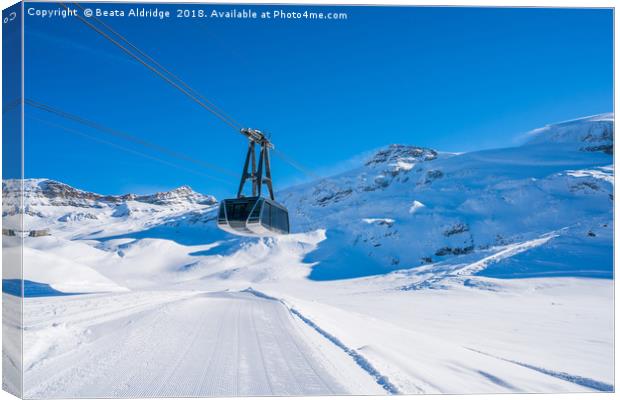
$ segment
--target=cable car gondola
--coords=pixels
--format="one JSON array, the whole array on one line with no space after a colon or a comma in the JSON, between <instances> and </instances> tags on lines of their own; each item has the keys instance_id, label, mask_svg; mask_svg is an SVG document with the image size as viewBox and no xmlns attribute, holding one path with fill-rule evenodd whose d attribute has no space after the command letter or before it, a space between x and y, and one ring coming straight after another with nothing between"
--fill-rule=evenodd
<instances>
[{"instance_id":1,"label":"cable car gondola","mask_svg":"<svg viewBox=\"0 0 620 400\"><path fill-rule=\"evenodd\" d=\"M226 199L220 202L217 224L220 229L236 235L247 236L275 236L288 234L290 230L287 208L275 200L272 183L270 162L268 150L274 146L261 131L244 128L240 132L249 138L249 145L243 169L241 180L236 198ZM243 190L247 179L252 181L252 196L243 196ZM267 185L269 192L269 198L261 196L263 184ZM260 152L257 169L255 152L256 144L260 145Z\"/></svg>"}]
</instances>

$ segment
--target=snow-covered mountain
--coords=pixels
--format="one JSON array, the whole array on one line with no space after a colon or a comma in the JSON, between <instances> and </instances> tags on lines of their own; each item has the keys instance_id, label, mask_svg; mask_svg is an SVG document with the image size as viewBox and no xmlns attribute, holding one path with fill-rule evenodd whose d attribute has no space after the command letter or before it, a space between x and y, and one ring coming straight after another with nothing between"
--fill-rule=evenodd
<instances>
[{"instance_id":1,"label":"snow-covered mountain","mask_svg":"<svg viewBox=\"0 0 620 400\"><path fill-rule=\"evenodd\" d=\"M146 195L127 194L123 195L103 195L77 189L63 183L48 179L25 179L21 189L19 180L8 180L3 182L3 197L6 201L2 216L9 217L19 214L19 197L23 191L23 212L25 216L24 229L33 230L72 231L65 223L79 223L83 225L89 220L94 221L95 225L104 225L124 217L129 217L139 226L149 226L160 223L172 215L210 209L218 203L215 197L194 192L189 186L182 186L170 191ZM136 226L127 229L135 230Z\"/></svg>"},{"instance_id":2,"label":"snow-covered mountain","mask_svg":"<svg viewBox=\"0 0 620 400\"><path fill-rule=\"evenodd\" d=\"M127 194L118 196L98 194L77 189L63 183L48 179L25 179L23 189L24 203L33 209L26 210L27 214L38 207L57 206L61 207L65 206L79 208L100 208L114 206L132 201L149 204L175 206L182 206L188 204L198 204L211 205L217 202L214 197L201 194L194 191L188 186L183 186L167 192L160 192L150 195L143 195ZM19 181L3 181L3 195L9 201L20 192Z\"/></svg>"},{"instance_id":3,"label":"snow-covered mountain","mask_svg":"<svg viewBox=\"0 0 620 400\"><path fill-rule=\"evenodd\" d=\"M296 229L301 232L327 228L327 238L306 260L317 263L310 276L315 279L349 278L444 261L450 258L547 235L555 237L538 251L541 260L513 260L510 265L494 265L485 272L495 275L522 276L542 274L612 276L613 166L613 115L606 114L545 127L530 134L527 142L520 147L455 154L448 154L412 146L392 145L380 150L359 168L330 178L285 190L280 197L288 206Z\"/></svg>"},{"instance_id":4,"label":"snow-covered mountain","mask_svg":"<svg viewBox=\"0 0 620 400\"><path fill-rule=\"evenodd\" d=\"M122 250L110 249L112 243L120 245L131 240L132 235L142 236L136 242L135 247L145 249L147 241L162 254L163 259L169 244L195 236L189 227L180 232L175 227L182 223L196 228L200 231L210 230L220 233L213 224L213 212L217 207L217 200L212 196L199 194L186 185L170 191L146 195L127 194L118 196L98 194L77 189L63 183L47 179L25 179L22 192L20 181L14 180L3 181L3 232L6 245L25 236L23 277L30 281L46 285L63 292L79 292L124 290L128 280L136 279L142 283L158 281L152 278L157 269L144 268L139 257L134 259L135 263L124 263ZM157 233L162 227L161 236L166 237L153 243L153 239L139 240L145 237L158 237ZM9 246L3 251L7 254L20 249ZM19 208L23 209L23 225L19 217ZM23 206L20 207L19 193L23 193ZM128 239L114 240L117 235ZM166 264L173 270L179 266ZM172 257L172 262L177 262L178 258ZM9 271L16 275L19 270Z\"/></svg>"},{"instance_id":5,"label":"snow-covered mountain","mask_svg":"<svg viewBox=\"0 0 620 400\"><path fill-rule=\"evenodd\" d=\"M304 252L302 262L312 266L310 279L325 280L358 277L476 257L504 246L544 237L549 238L534 250L487 266L480 273L492 276L580 275L610 277L612 272L613 172L613 114L605 114L547 126L530 132L525 143L518 147L456 154L412 146L394 144L378 150L357 168L341 174L280 191L279 198L289 209L293 232L317 237L326 237L317 243L314 250ZM216 198L200 194L187 187L145 196L132 195L108 196L82 191L52 180L32 179L24 183L25 229L42 231L67 239L98 240L100 248L111 238L121 238L170 240L182 244L215 246L209 255L196 260L207 276L215 257L229 257L253 250L262 254L263 259L290 246L290 240L239 239L215 229ZM2 183L4 196L9 199L15 193L10 181ZM232 261L230 275L240 274L239 265Z\"/></svg>"}]
</instances>

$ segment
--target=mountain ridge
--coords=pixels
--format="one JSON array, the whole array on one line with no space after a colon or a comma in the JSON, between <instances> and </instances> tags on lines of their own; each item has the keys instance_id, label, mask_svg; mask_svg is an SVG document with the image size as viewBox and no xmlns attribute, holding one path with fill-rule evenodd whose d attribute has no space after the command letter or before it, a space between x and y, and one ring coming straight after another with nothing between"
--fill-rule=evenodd
<instances>
[{"instance_id":1,"label":"mountain ridge","mask_svg":"<svg viewBox=\"0 0 620 400\"><path fill-rule=\"evenodd\" d=\"M119 195L104 195L79 189L56 180L43 178L29 178L23 180L23 192L26 205L34 206L38 205L65 206L70 206L86 208L91 207L99 208L106 204L115 205L130 201L134 201L148 204L161 205L173 205L185 202L192 204L212 205L218 203L213 195L205 195L194 191L191 187L184 185L169 191L164 191L146 195L127 194ZM19 186L20 180L3 180L3 196L10 199L22 190Z\"/></svg>"},{"instance_id":2,"label":"mountain ridge","mask_svg":"<svg viewBox=\"0 0 620 400\"><path fill-rule=\"evenodd\" d=\"M417 146L393 144L382 147L348 171L279 191L276 198L289 208L292 236L262 240L233 237L217 229L215 222L217 202L213 196L198 194L186 185L171 191L147 195L106 196L83 191L52 180L26 180L25 228L49 231L52 236L87 243L96 239L98 248L128 254L127 249L110 244L132 240L131 249L139 244L170 242L185 246L209 246L209 250L191 251L196 255L183 271L217 270L214 276L232 276L249 272L235 261L240 257L255 266L275 271L279 265L269 265L269 258L289 251L302 262L310 280L346 279L385 274L398 270L461 262L485 255L492 249L548 238L535 248L488 264L476 274L511 277L583 274L596 277L610 277L612 273L613 203L613 158L608 152L582 150L591 133L596 136L595 145L613 144L613 123L608 116L563 123L559 133L565 134L558 143L556 124L544 129L545 140L516 147L461 153L444 153ZM255 269L251 279L269 279L269 273ZM3 192L10 192L11 182L3 182Z\"/></svg>"}]
</instances>

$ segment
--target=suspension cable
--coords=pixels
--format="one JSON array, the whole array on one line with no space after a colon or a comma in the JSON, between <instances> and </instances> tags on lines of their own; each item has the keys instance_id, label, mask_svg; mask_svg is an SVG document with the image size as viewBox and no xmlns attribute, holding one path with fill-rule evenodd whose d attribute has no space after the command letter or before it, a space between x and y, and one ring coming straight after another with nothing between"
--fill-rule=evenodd
<instances>
[{"instance_id":1,"label":"suspension cable","mask_svg":"<svg viewBox=\"0 0 620 400\"><path fill-rule=\"evenodd\" d=\"M230 121L224 116L217 112L204 102L199 99L193 94L146 62L109 35L86 20L76 13L75 16L85 24L115 45L128 55L140 63L159 76L171 85L176 88L198 104L210 112L232 128L238 131L242 127ZM68 10L70 9L63 3L58 3Z\"/></svg>"},{"instance_id":2,"label":"suspension cable","mask_svg":"<svg viewBox=\"0 0 620 400\"><path fill-rule=\"evenodd\" d=\"M167 76L156 68L135 54L129 49L102 30L79 15L75 14L76 17L90 28L101 35L128 55L150 70L198 104L217 117L239 133L243 126L225 113L212 102L200 94L177 76L163 66L153 58L140 49L97 17L93 18L128 46L136 51L142 56L170 76ZM276 155L285 162L292 166L296 169L312 178L321 178L317 174L313 173L291 158L285 155L282 151L277 151ZM58 3L66 9L69 9L65 3ZM82 6L76 3L72 3L83 10Z\"/></svg>"},{"instance_id":3,"label":"suspension cable","mask_svg":"<svg viewBox=\"0 0 620 400\"><path fill-rule=\"evenodd\" d=\"M38 118L28 114L28 118L55 128L60 129L73 134L84 137L97 142L102 143L107 145L132 154L155 161L159 163L205 177L212 180L227 184L231 184L231 182L203 173L199 171L181 166L151 155L128 148L87 134L83 132L54 123Z\"/></svg>"},{"instance_id":4,"label":"suspension cable","mask_svg":"<svg viewBox=\"0 0 620 400\"><path fill-rule=\"evenodd\" d=\"M218 107L218 106L198 92L180 78L149 55L132 43L124 36L115 30L98 17L94 16L90 19L96 21L117 37L119 38L140 55L162 70L175 80L182 86L198 98L209 104L213 109L237 126L244 126L228 115ZM83 10L85 9L78 3L72 3Z\"/></svg>"},{"instance_id":5,"label":"suspension cable","mask_svg":"<svg viewBox=\"0 0 620 400\"><path fill-rule=\"evenodd\" d=\"M25 104L46 112L53 114L89 127L114 136L119 137L137 144L182 160L225 174L232 177L238 176L234 172L218 166L214 164L208 163L185 154L145 140L127 133L110 128L101 124L61 110L45 104L29 99L25 99Z\"/></svg>"},{"instance_id":6,"label":"suspension cable","mask_svg":"<svg viewBox=\"0 0 620 400\"><path fill-rule=\"evenodd\" d=\"M294 167L294 168L310 177L314 178L315 179L320 179L322 178L318 175L307 169L297 162L289 157L280 150L274 148L273 151L275 155L285 162Z\"/></svg>"}]
</instances>

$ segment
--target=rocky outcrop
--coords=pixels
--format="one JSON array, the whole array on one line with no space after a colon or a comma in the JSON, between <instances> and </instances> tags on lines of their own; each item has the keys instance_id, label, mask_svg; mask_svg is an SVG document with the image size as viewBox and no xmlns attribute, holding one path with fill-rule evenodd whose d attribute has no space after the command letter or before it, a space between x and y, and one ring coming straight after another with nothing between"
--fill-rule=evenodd
<instances>
[{"instance_id":1,"label":"rocky outcrop","mask_svg":"<svg viewBox=\"0 0 620 400\"><path fill-rule=\"evenodd\" d=\"M364 164L367 166L371 166L379 164L386 164L402 162L407 163L414 163L433 160L437 158L438 154L435 150L421 147L396 144L391 144L386 148L380 150Z\"/></svg>"}]
</instances>

